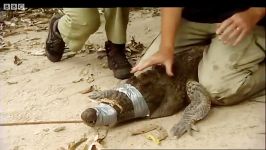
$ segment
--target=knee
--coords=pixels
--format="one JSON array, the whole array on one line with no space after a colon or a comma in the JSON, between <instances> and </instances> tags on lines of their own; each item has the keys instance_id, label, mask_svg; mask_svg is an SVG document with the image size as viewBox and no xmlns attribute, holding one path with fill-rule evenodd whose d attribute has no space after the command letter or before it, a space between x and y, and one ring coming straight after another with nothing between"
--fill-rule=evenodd
<instances>
[{"instance_id":1,"label":"knee","mask_svg":"<svg viewBox=\"0 0 266 150\"><path fill-rule=\"evenodd\" d=\"M219 82L214 82L216 81L210 82L202 81L200 82L206 89L210 94L212 98L212 103L216 105L224 105L222 106L228 105L232 105L237 104L243 101L250 96L250 93L254 87L254 83L250 77L245 77L247 78L240 80L242 81L237 82L222 80Z\"/></svg>"},{"instance_id":2,"label":"knee","mask_svg":"<svg viewBox=\"0 0 266 150\"><path fill-rule=\"evenodd\" d=\"M97 14L84 17L84 15L77 15L69 14L71 15L67 15L68 24L69 24L71 28L82 31L81 33L86 34L90 34L95 33L98 29L100 25L100 19L98 15Z\"/></svg>"},{"instance_id":3,"label":"knee","mask_svg":"<svg viewBox=\"0 0 266 150\"><path fill-rule=\"evenodd\" d=\"M63 39L70 49L74 51L80 50L84 44L91 34L95 33L98 29L100 25L100 17L97 11L97 9L79 8L72 9L68 8L70 9L65 9L65 15L59 20L58 24L58 28L60 32Z\"/></svg>"},{"instance_id":4,"label":"knee","mask_svg":"<svg viewBox=\"0 0 266 150\"><path fill-rule=\"evenodd\" d=\"M78 34L82 34L93 33L99 28L100 24L100 16L97 9L95 8L64 8L65 15L61 18L61 24L67 28L67 29L72 30L83 31Z\"/></svg>"}]
</instances>

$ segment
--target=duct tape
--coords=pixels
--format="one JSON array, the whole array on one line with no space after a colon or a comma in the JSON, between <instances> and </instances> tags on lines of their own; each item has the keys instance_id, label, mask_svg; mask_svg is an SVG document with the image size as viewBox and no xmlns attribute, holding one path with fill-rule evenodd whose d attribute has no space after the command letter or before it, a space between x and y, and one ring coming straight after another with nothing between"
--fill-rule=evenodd
<instances>
[{"instance_id":1,"label":"duct tape","mask_svg":"<svg viewBox=\"0 0 266 150\"><path fill-rule=\"evenodd\" d=\"M93 108L97 111L97 120L95 124L96 125L100 126L103 125L112 125L116 124L117 120L117 113L115 109L111 106L107 104L101 103L97 106Z\"/></svg>"},{"instance_id":2,"label":"duct tape","mask_svg":"<svg viewBox=\"0 0 266 150\"><path fill-rule=\"evenodd\" d=\"M132 102L134 109L135 118L149 116L150 112L148 106L141 93L133 86L129 84L124 84L122 85L116 89L118 91L123 93L127 95Z\"/></svg>"}]
</instances>

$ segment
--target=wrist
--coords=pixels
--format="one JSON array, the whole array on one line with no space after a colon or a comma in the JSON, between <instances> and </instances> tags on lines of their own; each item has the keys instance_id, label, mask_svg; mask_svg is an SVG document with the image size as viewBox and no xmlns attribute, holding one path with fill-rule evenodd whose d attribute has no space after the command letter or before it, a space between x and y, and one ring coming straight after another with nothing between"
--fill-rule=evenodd
<instances>
[{"instance_id":1,"label":"wrist","mask_svg":"<svg viewBox=\"0 0 266 150\"><path fill-rule=\"evenodd\" d=\"M174 51L174 45L170 45L169 43L169 45L163 44L161 45L160 46L160 52L162 52L166 53L164 52L169 53L173 53Z\"/></svg>"},{"instance_id":2,"label":"wrist","mask_svg":"<svg viewBox=\"0 0 266 150\"><path fill-rule=\"evenodd\" d=\"M173 39L165 39L163 40L164 39L161 40L160 49L164 49L168 51L170 51L174 49L175 45L174 43L175 43Z\"/></svg>"},{"instance_id":3,"label":"wrist","mask_svg":"<svg viewBox=\"0 0 266 150\"><path fill-rule=\"evenodd\" d=\"M260 21L265 15L265 8L263 7L252 7L247 10L251 15L256 22Z\"/></svg>"}]
</instances>

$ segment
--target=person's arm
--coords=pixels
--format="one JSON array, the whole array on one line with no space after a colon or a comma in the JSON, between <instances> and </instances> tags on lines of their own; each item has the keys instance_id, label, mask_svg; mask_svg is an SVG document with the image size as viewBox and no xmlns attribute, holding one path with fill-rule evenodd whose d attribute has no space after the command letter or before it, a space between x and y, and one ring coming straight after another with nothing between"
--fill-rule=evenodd
<instances>
[{"instance_id":1,"label":"person's arm","mask_svg":"<svg viewBox=\"0 0 266 150\"><path fill-rule=\"evenodd\" d=\"M237 45L256 25L265 15L265 8L263 7L252 7L246 10L235 14L221 23L222 24L218 24L218 28L217 28L216 32L219 36L219 39L223 41L226 44Z\"/></svg>"},{"instance_id":2,"label":"person's arm","mask_svg":"<svg viewBox=\"0 0 266 150\"><path fill-rule=\"evenodd\" d=\"M182 8L178 7L180 8L161 8L161 32L162 36L161 39L160 50L152 56L147 60L141 64L138 64L134 67L133 67L131 72L133 73L137 71L140 71L144 69L153 65L159 64L163 64L166 68L166 70L167 74L171 76L173 75L172 70L173 59L174 51L175 38L177 29L181 21L181 18Z\"/></svg>"},{"instance_id":3,"label":"person's arm","mask_svg":"<svg viewBox=\"0 0 266 150\"><path fill-rule=\"evenodd\" d=\"M181 19L182 8L162 8L161 11L161 30L162 34L161 43L161 51L169 51L174 49L174 47L176 32L177 28L180 23Z\"/></svg>"}]
</instances>

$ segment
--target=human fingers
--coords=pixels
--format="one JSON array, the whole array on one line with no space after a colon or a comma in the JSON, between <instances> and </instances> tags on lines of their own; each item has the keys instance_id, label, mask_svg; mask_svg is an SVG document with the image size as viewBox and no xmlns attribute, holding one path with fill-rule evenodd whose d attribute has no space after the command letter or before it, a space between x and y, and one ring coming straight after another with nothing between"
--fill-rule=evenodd
<instances>
[{"instance_id":1,"label":"human fingers","mask_svg":"<svg viewBox=\"0 0 266 150\"><path fill-rule=\"evenodd\" d=\"M227 19L220 24L218 24L218 27L216 31L216 34L221 35L228 26L232 23L233 23L233 21L230 17L229 19Z\"/></svg>"},{"instance_id":2,"label":"human fingers","mask_svg":"<svg viewBox=\"0 0 266 150\"><path fill-rule=\"evenodd\" d=\"M236 40L237 38L240 34L242 30L242 29L239 28L241 27L238 27L232 32L231 33L225 41L225 43L230 44L228 45L233 45L233 44Z\"/></svg>"},{"instance_id":3,"label":"human fingers","mask_svg":"<svg viewBox=\"0 0 266 150\"><path fill-rule=\"evenodd\" d=\"M247 33L247 30L242 30L240 34L236 39L233 44L233 46L235 46L240 43L243 38L244 38Z\"/></svg>"},{"instance_id":4,"label":"human fingers","mask_svg":"<svg viewBox=\"0 0 266 150\"><path fill-rule=\"evenodd\" d=\"M167 75L172 76L174 75L172 69L172 63L173 65L172 61L167 61L167 63L166 61L164 65L165 65Z\"/></svg>"},{"instance_id":5,"label":"human fingers","mask_svg":"<svg viewBox=\"0 0 266 150\"><path fill-rule=\"evenodd\" d=\"M218 38L223 41L224 41L225 44L227 40L228 42L228 39L229 35L235 30L240 28L237 28L237 25L234 23L230 24L229 26L226 26L228 27L223 30L225 31L221 33L221 36L220 34Z\"/></svg>"},{"instance_id":6,"label":"human fingers","mask_svg":"<svg viewBox=\"0 0 266 150\"><path fill-rule=\"evenodd\" d=\"M136 66L131 69L131 73L134 73L138 71L141 71L148 67L152 66L154 63L155 65L154 61L155 60L151 58L147 60L142 63L137 64Z\"/></svg>"}]
</instances>

